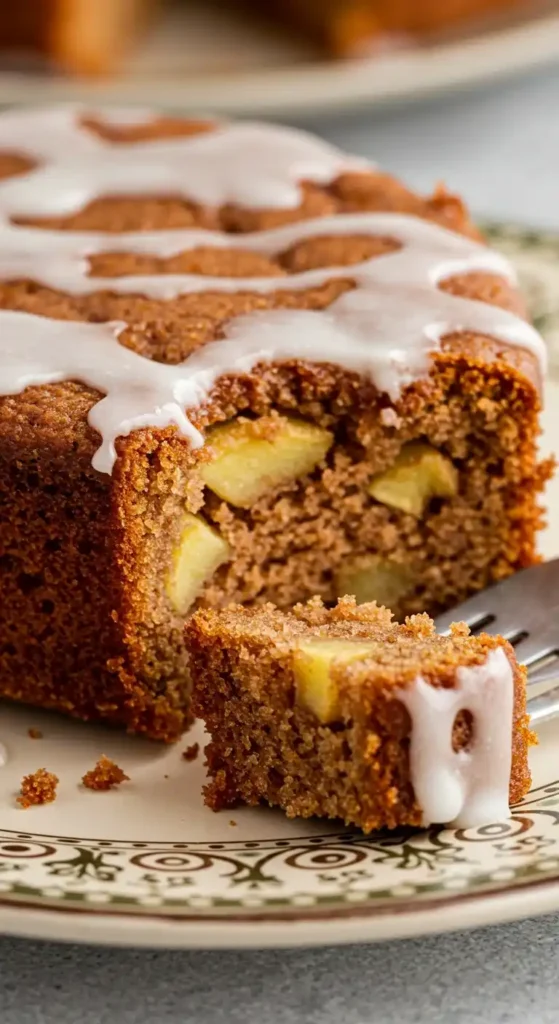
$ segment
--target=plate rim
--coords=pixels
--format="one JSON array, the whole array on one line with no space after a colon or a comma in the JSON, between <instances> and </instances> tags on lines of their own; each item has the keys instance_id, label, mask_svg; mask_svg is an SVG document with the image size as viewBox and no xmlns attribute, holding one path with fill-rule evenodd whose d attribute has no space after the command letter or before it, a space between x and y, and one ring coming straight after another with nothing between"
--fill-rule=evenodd
<instances>
[{"instance_id":1,"label":"plate rim","mask_svg":"<svg viewBox=\"0 0 559 1024\"><path fill-rule=\"evenodd\" d=\"M552 879L537 879L515 886L506 885L495 891L450 896L443 901L433 900L387 907L359 908L308 915L302 911L279 918L262 915L240 919L233 916L214 920L196 916L165 917L152 911L141 915L142 927L138 915L124 915L102 909L46 908L30 904L20 905L0 899L0 934L5 936L141 948L218 950L235 949L314 947L380 942L473 929L546 914L559 910L559 877ZM324 927L325 923L336 924L336 935ZM460 910L460 922L456 924L455 913L457 906Z\"/></svg>"}]
</instances>

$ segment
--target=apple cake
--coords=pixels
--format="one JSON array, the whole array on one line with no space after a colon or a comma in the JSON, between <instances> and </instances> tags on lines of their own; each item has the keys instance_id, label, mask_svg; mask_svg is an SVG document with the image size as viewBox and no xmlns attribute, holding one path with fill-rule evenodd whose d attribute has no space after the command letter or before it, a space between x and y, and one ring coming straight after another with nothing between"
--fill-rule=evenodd
<instances>
[{"instance_id":1,"label":"apple cake","mask_svg":"<svg viewBox=\"0 0 559 1024\"><path fill-rule=\"evenodd\" d=\"M197 608L269 603L286 610L317 595L328 605L347 594L391 607L398 619L424 610L432 615L536 560L536 536L542 520L539 496L551 466L538 461L540 394L545 358L542 340L528 322L510 265L483 244L461 201L442 189L423 199L383 171L304 133L262 124L184 121L139 111L58 109L0 114L0 586L0 696L112 723L168 741L178 737L191 718L184 621Z\"/></svg>"},{"instance_id":2,"label":"apple cake","mask_svg":"<svg viewBox=\"0 0 559 1024\"><path fill-rule=\"evenodd\" d=\"M38 57L52 67L80 76L105 74L118 68L126 52L142 34L151 21L163 20L174 5L153 0L20 0L17 4L3 4L0 13L0 52ZM523 0L379 0L269 0L265 5L255 0L222 0L217 6L245 9L241 13L268 19L272 28L281 23L292 34L301 35L334 57L359 56L374 52L385 40L416 37L507 8L522 6ZM183 31L188 32L189 22L187 14ZM222 24L219 18L215 22L217 32Z\"/></svg>"},{"instance_id":3,"label":"apple cake","mask_svg":"<svg viewBox=\"0 0 559 1024\"><path fill-rule=\"evenodd\" d=\"M507 9L522 6L523 0L272 0L267 11L316 42L329 53L336 57L364 56L382 47L385 42L392 40L400 41L412 37L419 37ZM248 0L255 7L255 0Z\"/></svg>"},{"instance_id":4,"label":"apple cake","mask_svg":"<svg viewBox=\"0 0 559 1024\"><path fill-rule=\"evenodd\" d=\"M409 617L403 625L393 624L391 612L374 604L356 605L354 598L343 598L330 610L316 597L286 613L271 604L253 608L201 609L191 617L186 628L194 685L194 711L204 719L211 738L206 750L210 781L205 790L207 804L215 810L241 803L279 806L291 817L321 816L339 818L368 832L374 829L449 823L464 829L509 817L509 803L520 799L530 787L527 751L532 740L526 712L526 670L518 666L511 645L498 636L471 636L465 624L454 624L448 637L435 634L433 622L424 613Z\"/></svg>"}]
</instances>

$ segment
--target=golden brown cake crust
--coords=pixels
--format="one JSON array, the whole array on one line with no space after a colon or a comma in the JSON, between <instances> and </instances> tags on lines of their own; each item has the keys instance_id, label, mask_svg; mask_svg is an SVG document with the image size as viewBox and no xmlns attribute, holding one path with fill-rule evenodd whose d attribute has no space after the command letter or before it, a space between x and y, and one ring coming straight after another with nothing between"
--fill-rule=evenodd
<instances>
[{"instance_id":1,"label":"golden brown cake crust","mask_svg":"<svg viewBox=\"0 0 559 1024\"><path fill-rule=\"evenodd\" d=\"M286 613L270 605L255 610L236 606L221 611L199 610L187 624L187 641L191 652L195 711L204 721L212 739L205 751L211 780L205 791L207 805L217 810L243 802L254 805L262 801L281 806L289 816L323 815L357 825L366 832L379 828L421 824L421 811L415 799L409 769L410 716L396 694L412 685L419 674L434 687L455 687L457 667L483 665L490 651L503 648L514 673L514 697L510 802L518 801L530 788L527 749L534 739L526 712L526 671L517 664L512 647L503 639L483 634L475 638L463 624L455 626L450 637L435 635L432 621L425 615L412 616L404 625L394 625L390 612L373 604L356 606L354 598L344 598L327 610L317 598ZM375 648L371 656L337 669L340 705L338 721L325 726L296 701L291 657L296 644L318 637L374 640ZM467 745L472 728L464 714L454 723L453 744L455 750Z\"/></svg>"},{"instance_id":2,"label":"golden brown cake crust","mask_svg":"<svg viewBox=\"0 0 559 1024\"><path fill-rule=\"evenodd\" d=\"M241 518L210 496L204 508L210 522L232 542L239 556L207 586L202 603L219 604L226 600L265 601L272 595L283 607L316 592L332 600L331 563L340 564L361 538L363 546L373 537L384 555L397 562L409 548L417 552L417 575L425 584L401 611L440 608L535 560L535 533L542 521L537 496L551 468L537 465L535 445L538 429L537 368L532 354L480 336L451 334L433 358L430 379L411 385L395 408L395 427L379 426L387 401L371 384L339 367L301 363L263 364L247 375L224 375L192 420L200 429L240 414L295 413L328 427L340 425L341 447L317 492L286 491L274 515L265 502ZM119 458L112 477L101 475L90 464L99 441L86 416L100 395L76 381L29 388L21 395L0 399L0 501L9 507L0 554L4 600L0 630L0 684L4 696L66 711L81 718L102 718L168 741L177 737L191 721L181 618L172 614L156 574L176 536L179 509L198 512L204 499L195 471L201 457L173 430L141 430L116 442ZM394 239L311 238L269 257L244 249L192 250L169 259L110 252L91 258L92 276L178 271L198 274L280 276L286 287L269 294L201 292L166 301L102 290L88 295L65 295L32 280L0 282L0 307L75 321L126 320L122 343L154 361L176 363L221 334L230 316L262 308L324 309L343 291L353 287L351 267L357 260L395 248ZM423 217L474 238L479 237L461 201L441 188L424 200L384 173L343 173L327 187L303 182L301 206L288 210L250 210L230 203L216 210L176 197L104 197L74 215L32 222L61 230L144 231L197 225L244 233L334 213L391 210ZM356 489L371 471L389 465L401 445L419 435L428 437L462 465L465 491L451 509L435 510L422 532L414 521L390 515L383 506L365 510ZM492 274L475 274L446 281L445 289L523 313L524 306L516 290ZM117 143L207 130L207 124L164 119L144 130L90 127ZM292 273L333 264L348 266L347 277L303 292L289 286ZM347 471L356 452L363 453L353 482ZM452 569L467 548L471 554L464 572ZM443 566L438 562L441 537L448 552ZM6 164L13 174L25 169L21 164ZM254 553L262 551L262 563L254 564Z\"/></svg>"}]
</instances>

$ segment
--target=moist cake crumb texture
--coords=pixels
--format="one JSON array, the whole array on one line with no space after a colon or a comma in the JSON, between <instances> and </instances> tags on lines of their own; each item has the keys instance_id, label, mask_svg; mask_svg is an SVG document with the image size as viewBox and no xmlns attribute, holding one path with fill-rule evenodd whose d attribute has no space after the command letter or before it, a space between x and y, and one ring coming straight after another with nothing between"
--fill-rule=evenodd
<instances>
[{"instance_id":1,"label":"moist cake crumb texture","mask_svg":"<svg viewBox=\"0 0 559 1024\"><path fill-rule=\"evenodd\" d=\"M526 710L526 670L517 664L512 647L500 637L472 636L463 624L454 625L449 636L438 636L428 615L415 615L396 625L389 611L374 604L356 605L354 598L344 598L329 610L316 598L285 613L272 605L252 609L198 610L186 626L191 655L195 712L203 718L211 739L206 751L210 780L205 791L207 805L216 810L236 805L265 803L282 808L288 816L340 818L365 830L448 823L467 828L508 817L508 806L525 795L531 785L527 754L533 739Z\"/></svg>"},{"instance_id":2,"label":"moist cake crumb texture","mask_svg":"<svg viewBox=\"0 0 559 1024\"><path fill-rule=\"evenodd\" d=\"M546 361L541 338L528 323L512 270L501 256L486 249L461 200L441 188L422 198L389 175L306 134L271 126L185 121L128 111L92 111L70 107L0 114L0 506L4 509L0 554L0 695L90 720L101 719L167 742L177 739L193 720L184 620L199 609L275 604L285 611L315 595L328 606L347 594L390 606L398 619L424 611L434 614L536 560L536 535L544 520L539 496L553 466L537 461L541 386Z\"/></svg>"},{"instance_id":3,"label":"moist cake crumb texture","mask_svg":"<svg viewBox=\"0 0 559 1024\"><path fill-rule=\"evenodd\" d=\"M94 790L101 791L106 791L117 786L126 781L130 781L130 777L113 761L105 755L102 755L96 763L94 768L85 773L81 780L84 787Z\"/></svg>"},{"instance_id":4,"label":"moist cake crumb texture","mask_svg":"<svg viewBox=\"0 0 559 1024\"><path fill-rule=\"evenodd\" d=\"M25 810L34 805L39 805L53 802L56 798L56 790L60 779L53 773L48 771L44 768L41 768L36 771L23 777L20 788L20 792L16 799L18 804Z\"/></svg>"}]
</instances>

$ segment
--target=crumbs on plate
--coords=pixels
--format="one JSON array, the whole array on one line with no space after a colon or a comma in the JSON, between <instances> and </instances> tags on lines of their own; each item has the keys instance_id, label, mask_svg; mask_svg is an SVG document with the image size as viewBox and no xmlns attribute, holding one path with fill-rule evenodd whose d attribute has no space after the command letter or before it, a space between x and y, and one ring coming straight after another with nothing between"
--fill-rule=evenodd
<instances>
[{"instance_id":1,"label":"crumbs on plate","mask_svg":"<svg viewBox=\"0 0 559 1024\"><path fill-rule=\"evenodd\" d=\"M82 784L87 788L99 791L105 791L117 786L126 781L129 781L129 776L113 761L105 755L102 755L93 768L82 777Z\"/></svg>"},{"instance_id":2,"label":"crumbs on plate","mask_svg":"<svg viewBox=\"0 0 559 1024\"><path fill-rule=\"evenodd\" d=\"M18 804L24 809L34 805L39 805L51 802L56 799L56 790L60 779L53 773L48 771L44 768L41 768L36 771L28 775L24 776L21 783L20 792L16 799Z\"/></svg>"}]
</instances>

